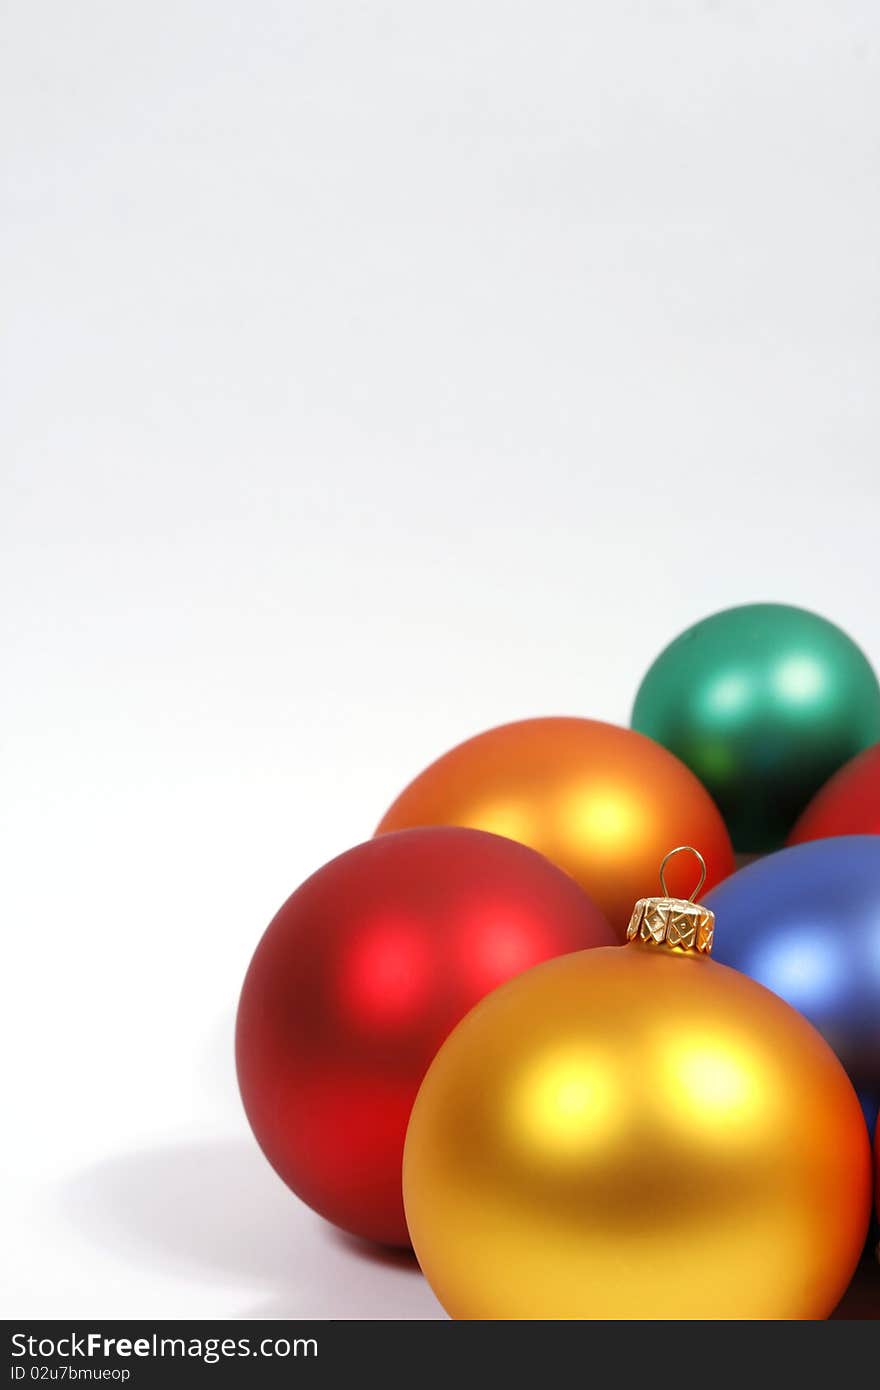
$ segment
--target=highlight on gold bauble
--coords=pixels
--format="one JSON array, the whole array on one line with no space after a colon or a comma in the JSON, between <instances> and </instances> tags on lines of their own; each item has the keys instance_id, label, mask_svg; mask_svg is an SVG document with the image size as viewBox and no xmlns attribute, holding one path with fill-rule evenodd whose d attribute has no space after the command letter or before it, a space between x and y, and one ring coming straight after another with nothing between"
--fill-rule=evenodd
<instances>
[{"instance_id":1,"label":"highlight on gold bauble","mask_svg":"<svg viewBox=\"0 0 880 1390\"><path fill-rule=\"evenodd\" d=\"M536 967L487 996L452 1032L427 1072L411 1115L404 1155L404 1197L411 1238L422 1269L445 1310L458 1319L814 1319L828 1317L843 1293L864 1245L871 1201L871 1151L858 1100L837 1058L812 1026L777 996L704 954L711 941L711 914L689 919L684 904L663 898L640 904L635 939L628 945L575 953Z\"/></svg>"},{"instance_id":2,"label":"highlight on gold bauble","mask_svg":"<svg viewBox=\"0 0 880 1390\"><path fill-rule=\"evenodd\" d=\"M524 720L493 728L458 745L424 770L398 797L383 818L376 833L429 825L461 825L489 831L517 840L539 851L581 883L622 937L633 902L671 844L697 843L706 859L710 887L734 870L732 846L718 810L695 776L676 757L644 735L603 722L578 718L553 717ZM688 873L674 864L670 871L674 890L680 873Z\"/></svg>"}]
</instances>

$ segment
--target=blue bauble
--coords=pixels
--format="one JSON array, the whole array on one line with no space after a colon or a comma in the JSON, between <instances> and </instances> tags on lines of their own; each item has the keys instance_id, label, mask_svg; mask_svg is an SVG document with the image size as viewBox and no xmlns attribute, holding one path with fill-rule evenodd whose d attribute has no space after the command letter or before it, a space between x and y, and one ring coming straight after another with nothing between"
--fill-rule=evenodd
<instances>
[{"instance_id":1,"label":"blue bauble","mask_svg":"<svg viewBox=\"0 0 880 1390\"><path fill-rule=\"evenodd\" d=\"M815 841L784 849L749 865L721 883L705 900L717 917L713 958L740 970L774 991L808 1018L838 1054L860 1096L872 1127L880 1098L880 836L862 835Z\"/></svg>"}]
</instances>

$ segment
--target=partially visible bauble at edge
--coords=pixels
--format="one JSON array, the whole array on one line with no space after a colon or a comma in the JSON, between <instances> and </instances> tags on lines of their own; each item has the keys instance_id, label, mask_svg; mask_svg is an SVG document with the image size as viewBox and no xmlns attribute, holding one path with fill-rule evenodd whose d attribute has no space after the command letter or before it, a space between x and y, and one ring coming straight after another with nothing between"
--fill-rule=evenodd
<instances>
[{"instance_id":1,"label":"partially visible bauble at edge","mask_svg":"<svg viewBox=\"0 0 880 1390\"><path fill-rule=\"evenodd\" d=\"M694 844L705 858L710 888L734 869L731 843L720 814L707 791L684 764L656 742L631 730L599 721L573 717L548 717L522 720L493 728L457 745L426 768L402 791L379 824L376 835L416 826L461 825L490 831L531 846L573 877L597 903L622 939L634 902L655 879L659 862L673 845ZM692 866L677 861L669 867L670 892L686 896L692 886Z\"/></svg>"},{"instance_id":2,"label":"partially visible bauble at edge","mask_svg":"<svg viewBox=\"0 0 880 1390\"><path fill-rule=\"evenodd\" d=\"M877 1216L880 1218L880 1116L879 1114L875 1127L874 1147L875 1165L875 1200Z\"/></svg>"},{"instance_id":3,"label":"partially visible bauble at edge","mask_svg":"<svg viewBox=\"0 0 880 1390\"><path fill-rule=\"evenodd\" d=\"M880 1102L880 836L842 836L791 846L740 869L706 897L706 906L715 911L719 924L714 951L715 959L742 971L784 998L815 1025L838 1055L858 1092L871 1128Z\"/></svg>"},{"instance_id":4,"label":"partially visible bauble at edge","mask_svg":"<svg viewBox=\"0 0 880 1390\"><path fill-rule=\"evenodd\" d=\"M789 843L794 844L842 835L869 834L880 835L880 742L857 755L836 772L815 795L797 820L789 837Z\"/></svg>"},{"instance_id":5,"label":"partially visible bauble at edge","mask_svg":"<svg viewBox=\"0 0 880 1390\"><path fill-rule=\"evenodd\" d=\"M533 851L508 839L467 828L432 828L389 834L346 851L313 874L284 903L259 942L243 984L236 1025L236 1060L241 1095L254 1135L276 1172L299 1197L328 1220L357 1236L392 1245L409 1245L401 1192L402 1152L411 1107L427 1066L452 1027L488 992L521 971L562 953L611 944L617 939L598 908L570 877Z\"/></svg>"},{"instance_id":6,"label":"partially visible bauble at edge","mask_svg":"<svg viewBox=\"0 0 880 1390\"><path fill-rule=\"evenodd\" d=\"M780 847L811 797L845 762L880 738L880 683L865 654L839 626L812 612L784 604L760 603L723 610L690 626L660 653L640 684L633 710L631 725L673 751L701 780L718 804L738 853L765 853Z\"/></svg>"}]
</instances>

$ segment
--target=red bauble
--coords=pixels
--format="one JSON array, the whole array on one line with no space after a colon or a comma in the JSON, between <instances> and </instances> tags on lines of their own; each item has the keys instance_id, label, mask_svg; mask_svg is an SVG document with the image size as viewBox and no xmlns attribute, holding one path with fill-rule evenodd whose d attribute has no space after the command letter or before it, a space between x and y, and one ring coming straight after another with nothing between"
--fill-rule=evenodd
<instances>
[{"instance_id":1,"label":"red bauble","mask_svg":"<svg viewBox=\"0 0 880 1390\"><path fill-rule=\"evenodd\" d=\"M880 1115L877 1115L877 1122L874 1128L874 1200L877 1206L877 1220L880 1220Z\"/></svg>"},{"instance_id":2,"label":"red bauble","mask_svg":"<svg viewBox=\"0 0 880 1390\"><path fill-rule=\"evenodd\" d=\"M795 844L807 841L844 835L880 834L880 742L858 754L835 773L814 796L796 822L790 834L788 843Z\"/></svg>"},{"instance_id":3,"label":"red bauble","mask_svg":"<svg viewBox=\"0 0 880 1390\"><path fill-rule=\"evenodd\" d=\"M347 851L314 874L284 904L261 939L245 979L237 1018L236 1053L239 1083L248 1118L262 1150L284 1181L321 1215L350 1232L385 1244L409 1244L401 1193L402 1150L410 1111L426 1069L451 1029L488 991L530 966L566 952L615 943L617 939L594 903L573 880L537 853L516 842L478 830L440 827L392 832Z\"/></svg>"},{"instance_id":4,"label":"red bauble","mask_svg":"<svg viewBox=\"0 0 880 1390\"><path fill-rule=\"evenodd\" d=\"M880 1219L880 1115L878 1115L875 1130L874 1144L875 1164L875 1200L878 1219Z\"/></svg>"}]
</instances>

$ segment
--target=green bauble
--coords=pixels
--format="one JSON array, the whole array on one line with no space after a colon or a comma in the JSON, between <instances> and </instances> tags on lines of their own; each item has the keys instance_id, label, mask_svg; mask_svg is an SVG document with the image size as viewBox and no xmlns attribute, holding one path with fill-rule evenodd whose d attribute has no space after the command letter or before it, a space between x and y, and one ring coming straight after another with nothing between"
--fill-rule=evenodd
<instances>
[{"instance_id":1,"label":"green bauble","mask_svg":"<svg viewBox=\"0 0 880 1390\"><path fill-rule=\"evenodd\" d=\"M781 604L753 604L722 611L688 628L661 653L643 679L633 709L632 726L674 752L706 785L723 814L736 849L741 852L765 852L779 848L800 811L824 782L848 759L880 738L880 684L864 653L840 628L811 612Z\"/></svg>"}]
</instances>

